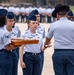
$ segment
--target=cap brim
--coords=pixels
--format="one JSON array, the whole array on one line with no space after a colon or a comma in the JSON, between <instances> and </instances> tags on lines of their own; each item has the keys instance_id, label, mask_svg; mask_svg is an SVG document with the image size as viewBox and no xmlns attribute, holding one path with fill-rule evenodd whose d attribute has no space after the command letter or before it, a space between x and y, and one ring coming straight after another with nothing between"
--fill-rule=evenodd
<instances>
[{"instance_id":1,"label":"cap brim","mask_svg":"<svg viewBox=\"0 0 74 75\"><path fill-rule=\"evenodd\" d=\"M52 13L52 17L56 18L56 16L57 12L58 12L62 9L64 9L68 12L70 10L69 6L61 6L63 7L59 7L59 8L54 10Z\"/></svg>"}]
</instances>

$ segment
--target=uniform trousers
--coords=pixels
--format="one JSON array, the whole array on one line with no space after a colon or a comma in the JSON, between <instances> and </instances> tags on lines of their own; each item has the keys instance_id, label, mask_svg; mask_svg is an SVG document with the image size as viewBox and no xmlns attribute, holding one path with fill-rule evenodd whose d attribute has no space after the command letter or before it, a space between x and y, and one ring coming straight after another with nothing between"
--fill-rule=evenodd
<instances>
[{"instance_id":1,"label":"uniform trousers","mask_svg":"<svg viewBox=\"0 0 74 75\"><path fill-rule=\"evenodd\" d=\"M51 23L51 16L47 16L47 23Z\"/></svg>"},{"instance_id":2,"label":"uniform trousers","mask_svg":"<svg viewBox=\"0 0 74 75\"><path fill-rule=\"evenodd\" d=\"M56 75L74 75L74 49L56 49L55 48L54 53L52 57L53 62L53 66L55 74Z\"/></svg>"},{"instance_id":3,"label":"uniform trousers","mask_svg":"<svg viewBox=\"0 0 74 75\"><path fill-rule=\"evenodd\" d=\"M44 51L41 51L42 62L40 63L42 63L41 68L41 74L42 72L44 61Z\"/></svg>"},{"instance_id":4,"label":"uniform trousers","mask_svg":"<svg viewBox=\"0 0 74 75\"><path fill-rule=\"evenodd\" d=\"M12 51L12 75L17 75L18 69L18 56L16 50L16 49Z\"/></svg>"},{"instance_id":5,"label":"uniform trousers","mask_svg":"<svg viewBox=\"0 0 74 75\"><path fill-rule=\"evenodd\" d=\"M36 54L32 53L30 53L26 52L23 56L23 60L26 65L26 68L23 68L23 75L42 75L40 74L41 72L41 65L42 65L41 61L42 61L41 53Z\"/></svg>"},{"instance_id":6,"label":"uniform trousers","mask_svg":"<svg viewBox=\"0 0 74 75\"><path fill-rule=\"evenodd\" d=\"M19 46L18 48L17 46L16 51L18 58L18 62L19 60Z\"/></svg>"},{"instance_id":7,"label":"uniform trousers","mask_svg":"<svg viewBox=\"0 0 74 75\"><path fill-rule=\"evenodd\" d=\"M26 23L28 19L28 18L27 14L26 17Z\"/></svg>"},{"instance_id":8,"label":"uniform trousers","mask_svg":"<svg viewBox=\"0 0 74 75\"><path fill-rule=\"evenodd\" d=\"M21 15L23 14L19 15L21 16L21 23L25 23L24 22L25 15Z\"/></svg>"},{"instance_id":9,"label":"uniform trousers","mask_svg":"<svg viewBox=\"0 0 74 75\"><path fill-rule=\"evenodd\" d=\"M40 15L40 21L42 24L42 17L43 17L41 13Z\"/></svg>"},{"instance_id":10,"label":"uniform trousers","mask_svg":"<svg viewBox=\"0 0 74 75\"><path fill-rule=\"evenodd\" d=\"M6 51L5 49L1 49L3 50L0 50L0 75L12 75L12 56L11 51Z\"/></svg>"},{"instance_id":11,"label":"uniform trousers","mask_svg":"<svg viewBox=\"0 0 74 75\"><path fill-rule=\"evenodd\" d=\"M19 22L19 16L20 15L16 16L16 22Z\"/></svg>"}]
</instances>

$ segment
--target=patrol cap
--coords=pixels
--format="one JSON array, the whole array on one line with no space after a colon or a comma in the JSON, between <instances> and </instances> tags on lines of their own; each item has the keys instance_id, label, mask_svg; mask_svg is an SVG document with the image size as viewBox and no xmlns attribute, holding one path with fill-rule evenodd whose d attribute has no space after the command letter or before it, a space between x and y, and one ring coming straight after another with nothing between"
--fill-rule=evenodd
<instances>
[{"instance_id":1,"label":"patrol cap","mask_svg":"<svg viewBox=\"0 0 74 75\"><path fill-rule=\"evenodd\" d=\"M8 12L6 16L8 19L14 19L15 17L16 16L12 13L14 12Z\"/></svg>"},{"instance_id":2,"label":"patrol cap","mask_svg":"<svg viewBox=\"0 0 74 75\"><path fill-rule=\"evenodd\" d=\"M73 16L73 14L72 10L69 10L68 15L69 16Z\"/></svg>"},{"instance_id":3,"label":"patrol cap","mask_svg":"<svg viewBox=\"0 0 74 75\"><path fill-rule=\"evenodd\" d=\"M5 9L0 9L0 16L6 16L8 11Z\"/></svg>"},{"instance_id":4,"label":"patrol cap","mask_svg":"<svg viewBox=\"0 0 74 75\"><path fill-rule=\"evenodd\" d=\"M34 9L36 10L34 10L29 14L32 15L30 14L38 15L39 14L38 10Z\"/></svg>"},{"instance_id":5,"label":"patrol cap","mask_svg":"<svg viewBox=\"0 0 74 75\"><path fill-rule=\"evenodd\" d=\"M60 4L58 4L55 6L55 10L52 12L52 16L56 18L56 15L59 11L64 10L68 12L70 10L69 6Z\"/></svg>"},{"instance_id":6,"label":"patrol cap","mask_svg":"<svg viewBox=\"0 0 74 75\"><path fill-rule=\"evenodd\" d=\"M29 20L36 21L36 17L33 13L32 15L29 15L28 20L29 22Z\"/></svg>"}]
</instances>

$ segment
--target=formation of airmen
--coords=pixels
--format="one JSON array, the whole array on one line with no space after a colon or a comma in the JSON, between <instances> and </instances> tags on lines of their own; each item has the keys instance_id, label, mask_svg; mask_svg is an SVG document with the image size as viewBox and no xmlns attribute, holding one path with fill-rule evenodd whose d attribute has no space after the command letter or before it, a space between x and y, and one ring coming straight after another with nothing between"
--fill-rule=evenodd
<instances>
[{"instance_id":1,"label":"formation of airmen","mask_svg":"<svg viewBox=\"0 0 74 75\"><path fill-rule=\"evenodd\" d=\"M20 7L16 5L17 6L10 5L9 7L5 6L0 6L0 9L5 9L10 12L13 12L15 14L16 18L16 22L22 22L20 23L26 22L27 18L31 12L33 10L37 9L39 11L40 17L40 22L51 23L54 19L52 17L52 15L51 15L54 9L54 7L53 9L50 5L48 8L43 7L39 6L41 7L31 6L31 5L26 7L22 6Z\"/></svg>"},{"instance_id":2,"label":"formation of airmen","mask_svg":"<svg viewBox=\"0 0 74 75\"><path fill-rule=\"evenodd\" d=\"M67 19L73 20L73 14L71 10L70 10L68 6L67 7L66 9L65 6L61 5L61 9L62 10L58 11L58 8L53 11L55 11L53 15L53 17L56 17L57 15L57 19L58 21L56 21L55 24L53 23L51 24L55 26L54 27L53 29L51 26L52 30L51 31L49 28L48 33L47 39L46 37L45 30L45 28L40 23L41 18L40 20L41 17L44 21L43 17L44 18L44 14L41 16L40 12L40 10L42 14L41 7L38 9L34 8L33 10L30 6L29 8L31 9L25 8L26 11L28 11L26 10L30 11L30 13L26 12L26 14L27 24L27 28L25 32L24 32L22 36L21 34L21 30L20 32L19 26L18 28L15 23L18 22L19 18L20 10L19 10L18 6L17 8L16 6L14 10L12 6L8 8L0 7L0 75L18 75L18 61L20 57L20 64L22 68L23 74L24 75L41 75L43 67L44 59L44 50L48 48L49 47L51 47L50 42L51 38L48 38L53 36L53 33L56 27L58 27L57 29L59 28L57 24L56 25L56 22L58 23L59 19L60 19L60 18L59 14L60 15L63 17L62 15L65 15L66 19L65 20L68 20L69 23L69 20ZM14 38L19 38L17 37L29 38L38 39L39 41L39 43L38 44L26 45L22 45L19 47L20 46L15 46L11 43L11 39ZM24 10L24 6L20 8L22 10ZM24 13L25 12L23 11L21 15L22 15L23 17ZM46 41L44 44L43 40L44 42L44 37L45 39L46 38ZM57 48L61 47L62 43L59 47L57 44ZM58 24L60 24L64 23L62 21ZM60 34L60 29L58 30L59 34ZM57 12L61 12L60 11L64 14L59 13ZM63 19L61 17L61 21L62 19L64 21L64 18ZM67 49L69 50L73 50L74 49ZM67 21L64 25L66 24L67 26ZM66 33L64 32L64 30L62 34ZM56 39L57 37L57 32L56 34ZM66 46L64 44L64 49ZM51 14L49 15L47 16L51 16ZM73 24L74 24L74 23L70 21ZM68 25L71 26L72 28L72 25ZM62 25L61 25L61 26L65 27ZM66 37L66 38L70 39L67 37ZM59 8L60 10L60 5ZM74 47L73 45L71 46ZM65 10L65 14L64 12ZM49 14L49 12L47 13ZM58 13L58 15L56 14ZM58 40L57 42L59 42ZM73 43L73 41L71 42ZM56 51L58 51L57 49ZM72 37L73 39L73 36ZM67 47L68 48L68 45ZM56 68L56 65L55 66Z\"/></svg>"},{"instance_id":3,"label":"formation of airmen","mask_svg":"<svg viewBox=\"0 0 74 75\"><path fill-rule=\"evenodd\" d=\"M0 67L1 65L0 70L0 75L18 75L18 60L20 56L20 63L23 70L23 75L29 75L33 73L33 75L41 75L43 66L44 58L44 53L43 49L44 50L47 48L44 48L43 44L43 40L45 37L45 31L44 27L40 24L40 15L38 11L39 10L33 10L30 14L27 19L27 23L28 29L26 29L26 30L21 37L21 32L19 28L15 25L16 21L15 14L12 12L8 11L5 9L0 9L0 32L1 30L0 35L1 35L0 38ZM11 39L14 38L18 38L16 37L31 38L36 39L36 37L39 41L39 43L38 44L28 45L22 45L19 49L19 46L15 46L11 43ZM23 56L23 52L25 52L24 54Z\"/></svg>"}]
</instances>

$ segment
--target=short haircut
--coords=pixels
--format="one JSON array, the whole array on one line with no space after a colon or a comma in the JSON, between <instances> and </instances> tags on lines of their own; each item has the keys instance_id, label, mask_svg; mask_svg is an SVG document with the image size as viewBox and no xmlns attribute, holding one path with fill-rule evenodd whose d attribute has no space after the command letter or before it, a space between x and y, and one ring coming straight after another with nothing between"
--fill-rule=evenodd
<instances>
[{"instance_id":1,"label":"short haircut","mask_svg":"<svg viewBox=\"0 0 74 75\"><path fill-rule=\"evenodd\" d=\"M60 14L58 15L63 16L67 14L67 11L63 9L61 10L56 14Z\"/></svg>"}]
</instances>

